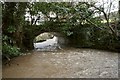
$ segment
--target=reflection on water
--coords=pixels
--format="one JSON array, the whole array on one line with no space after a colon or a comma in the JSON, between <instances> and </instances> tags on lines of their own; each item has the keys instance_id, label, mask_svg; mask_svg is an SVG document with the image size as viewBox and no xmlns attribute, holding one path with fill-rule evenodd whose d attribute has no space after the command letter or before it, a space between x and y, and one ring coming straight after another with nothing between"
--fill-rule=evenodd
<instances>
[{"instance_id":1,"label":"reflection on water","mask_svg":"<svg viewBox=\"0 0 120 80\"><path fill-rule=\"evenodd\" d=\"M56 50L56 49L58 45L58 37L55 36L51 39L47 39L46 41L42 42L34 43L34 48L39 51L49 51Z\"/></svg>"}]
</instances>

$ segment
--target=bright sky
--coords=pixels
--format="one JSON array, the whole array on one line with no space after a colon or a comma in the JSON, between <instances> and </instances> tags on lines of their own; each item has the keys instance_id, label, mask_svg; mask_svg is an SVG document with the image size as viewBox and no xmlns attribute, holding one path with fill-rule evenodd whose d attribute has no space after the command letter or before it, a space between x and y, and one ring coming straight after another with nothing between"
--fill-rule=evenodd
<instances>
[{"instance_id":1,"label":"bright sky","mask_svg":"<svg viewBox=\"0 0 120 80\"><path fill-rule=\"evenodd\" d=\"M120 1L117 0L98 0L98 3L96 3L97 6L105 4L104 5L105 10L106 12L109 7L111 2L112 2L111 11L111 12L118 11L118 6L119 6L118 2Z\"/></svg>"},{"instance_id":2,"label":"bright sky","mask_svg":"<svg viewBox=\"0 0 120 80\"><path fill-rule=\"evenodd\" d=\"M106 13L118 11L119 3L118 2L120 1L116 0L97 0L96 6L99 7L99 6L103 6L104 4L104 10ZM100 15L96 13L95 16L95 17ZM110 7L110 3L112 3L111 9ZM100 14L103 15L103 13ZM110 11L109 12L109 10L110 10Z\"/></svg>"}]
</instances>

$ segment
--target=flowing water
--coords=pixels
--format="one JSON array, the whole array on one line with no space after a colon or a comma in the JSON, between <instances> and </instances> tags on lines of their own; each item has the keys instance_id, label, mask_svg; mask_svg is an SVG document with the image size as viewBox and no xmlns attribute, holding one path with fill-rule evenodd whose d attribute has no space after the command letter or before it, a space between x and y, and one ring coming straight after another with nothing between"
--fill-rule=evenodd
<instances>
[{"instance_id":1,"label":"flowing water","mask_svg":"<svg viewBox=\"0 0 120 80\"><path fill-rule=\"evenodd\" d=\"M55 35L52 39L47 39L47 40L43 42L33 43L34 45L35 50L40 51L55 51L58 46L58 39Z\"/></svg>"},{"instance_id":2,"label":"flowing water","mask_svg":"<svg viewBox=\"0 0 120 80\"><path fill-rule=\"evenodd\" d=\"M62 50L46 52L44 51L34 51L30 53L27 53L27 55L20 56L12 59L10 62L10 66L8 65L3 65L3 78L118 78L118 53L112 52L103 51L99 50L89 49L83 49L67 48L69 49L64 49Z\"/></svg>"}]
</instances>

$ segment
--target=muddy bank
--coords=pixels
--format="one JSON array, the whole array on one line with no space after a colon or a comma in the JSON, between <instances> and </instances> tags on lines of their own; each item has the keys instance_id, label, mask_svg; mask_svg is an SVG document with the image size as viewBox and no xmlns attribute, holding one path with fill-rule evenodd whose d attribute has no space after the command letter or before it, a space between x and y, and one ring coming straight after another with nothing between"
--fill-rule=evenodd
<instances>
[{"instance_id":1,"label":"muddy bank","mask_svg":"<svg viewBox=\"0 0 120 80\"><path fill-rule=\"evenodd\" d=\"M52 52L39 52L35 51L30 54L18 57L15 58L11 60L11 66L6 65L3 65L3 75L1 75L5 78L118 78L118 53L103 51L91 49L66 49L64 50Z\"/></svg>"}]
</instances>

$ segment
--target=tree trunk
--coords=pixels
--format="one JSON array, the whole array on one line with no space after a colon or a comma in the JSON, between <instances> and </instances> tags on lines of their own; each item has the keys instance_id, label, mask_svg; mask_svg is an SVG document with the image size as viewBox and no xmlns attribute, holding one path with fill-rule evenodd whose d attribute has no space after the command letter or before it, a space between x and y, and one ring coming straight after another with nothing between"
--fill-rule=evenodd
<instances>
[{"instance_id":1,"label":"tree trunk","mask_svg":"<svg viewBox=\"0 0 120 80\"><path fill-rule=\"evenodd\" d=\"M22 44L24 49L29 50L33 50L34 49L33 42L34 39L32 35L30 35L24 34L24 36L22 40L23 43Z\"/></svg>"}]
</instances>

